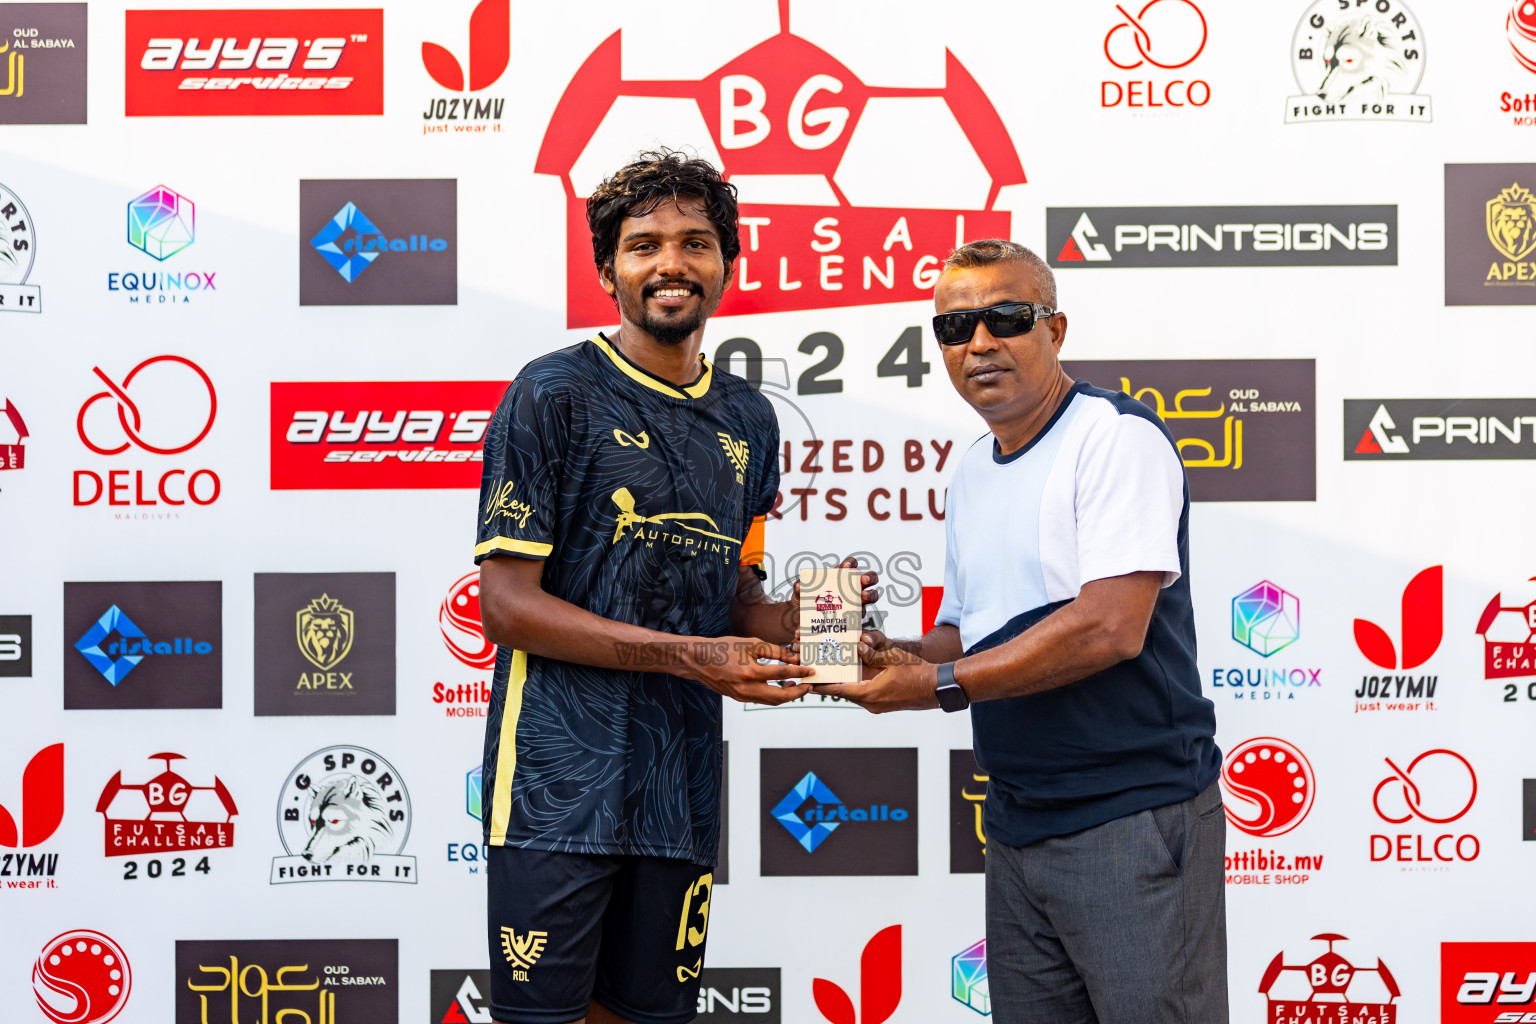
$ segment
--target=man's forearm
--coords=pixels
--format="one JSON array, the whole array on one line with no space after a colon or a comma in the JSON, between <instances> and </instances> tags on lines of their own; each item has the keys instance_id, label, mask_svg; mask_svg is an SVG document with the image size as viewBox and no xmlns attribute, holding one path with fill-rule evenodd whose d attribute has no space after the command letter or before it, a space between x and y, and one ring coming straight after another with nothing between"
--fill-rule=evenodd
<instances>
[{"instance_id":1,"label":"man's forearm","mask_svg":"<svg viewBox=\"0 0 1536 1024\"><path fill-rule=\"evenodd\" d=\"M737 635L755 637L776 644L789 644L795 642L795 635L791 624L794 620L791 602L746 601L738 600L731 609L731 628Z\"/></svg>"},{"instance_id":2,"label":"man's forearm","mask_svg":"<svg viewBox=\"0 0 1536 1024\"><path fill-rule=\"evenodd\" d=\"M938 664L959 659L964 654L958 629L950 624L942 624L935 627L921 638L889 638L890 645L929 662Z\"/></svg>"}]
</instances>

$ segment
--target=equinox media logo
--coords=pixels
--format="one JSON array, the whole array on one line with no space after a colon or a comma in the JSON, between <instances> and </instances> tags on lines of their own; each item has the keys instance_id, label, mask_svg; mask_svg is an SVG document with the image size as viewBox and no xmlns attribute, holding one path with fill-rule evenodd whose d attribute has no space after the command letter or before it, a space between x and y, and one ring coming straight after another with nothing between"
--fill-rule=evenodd
<instances>
[{"instance_id":1,"label":"equinox media logo","mask_svg":"<svg viewBox=\"0 0 1536 1024\"><path fill-rule=\"evenodd\" d=\"M196 239L196 206L191 200L166 186L160 185L128 202L127 208L127 241L130 246L159 262L164 262L191 246ZM184 305L190 303L192 294L216 291L216 272L187 271L169 272L158 269L151 271L128 271L108 272L107 291L128 293L128 303L139 305Z\"/></svg>"},{"instance_id":2,"label":"equinox media logo","mask_svg":"<svg viewBox=\"0 0 1536 1024\"><path fill-rule=\"evenodd\" d=\"M991 1009L986 958L986 939L981 939L952 958L952 998L984 1016L990 1016Z\"/></svg>"}]
</instances>

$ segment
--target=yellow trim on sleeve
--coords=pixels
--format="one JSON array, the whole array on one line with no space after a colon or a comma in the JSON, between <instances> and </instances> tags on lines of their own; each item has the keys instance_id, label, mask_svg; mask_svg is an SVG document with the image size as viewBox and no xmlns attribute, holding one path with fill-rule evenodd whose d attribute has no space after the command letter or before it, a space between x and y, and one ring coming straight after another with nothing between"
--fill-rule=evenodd
<instances>
[{"instance_id":1,"label":"yellow trim on sleeve","mask_svg":"<svg viewBox=\"0 0 1536 1024\"><path fill-rule=\"evenodd\" d=\"M511 792L517 760L516 741L527 671L527 653L519 650L513 650L502 716L494 785L490 806L491 822L489 845L504 846L510 815Z\"/></svg>"},{"instance_id":2,"label":"yellow trim on sleeve","mask_svg":"<svg viewBox=\"0 0 1536 1024\"><path fill-rule=\"evenodd\" d=\"M495 537L476 546L474 554L476 558L498 552L506 552L540 558L547 558L552 552L553 548L552 544L501 537Z\"/></svg>"},{"instance_id":3,"label":"yellow trim on sleeve","mask_svg":"<svg viewBox=\"0 0 1536 1024\"><path fill-rule=\"evenodd\" d=\"M700 398L707 392L712 381L712 365L700 355L703 373L697 382L685 388L673 386L638 369L622 356L601 333L591 339L592 343L605 353L618 369L637 383L674 398Z\"/></svg>"}]
</instances>

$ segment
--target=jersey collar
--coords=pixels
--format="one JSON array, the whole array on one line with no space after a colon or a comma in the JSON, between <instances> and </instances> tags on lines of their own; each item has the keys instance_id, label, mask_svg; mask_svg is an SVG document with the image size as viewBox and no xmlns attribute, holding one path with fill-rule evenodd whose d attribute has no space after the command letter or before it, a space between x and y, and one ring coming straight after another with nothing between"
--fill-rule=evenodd
<instances>
[{"instance_id":1,"label":"jersey collar","mask_svg":"<svg viewBox=\"0 0 1536 1024\"><path fill-rule=\"evenodd\" d=\"M591 340L609 359L618 370L639 384L676 399L702 398L708 391L712 381L712 365L700 355L701 373L693 383L680 387L653 375L631 361L600 332Z\"/></svg>"}]
</instances>

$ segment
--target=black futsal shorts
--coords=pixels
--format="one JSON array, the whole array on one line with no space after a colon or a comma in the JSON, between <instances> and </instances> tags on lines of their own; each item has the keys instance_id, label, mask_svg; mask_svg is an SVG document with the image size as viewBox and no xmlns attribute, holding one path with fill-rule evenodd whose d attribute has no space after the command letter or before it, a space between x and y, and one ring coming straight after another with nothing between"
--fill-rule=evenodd
<instances>
[{"instance_id":1,"label":"black futsal shorts","mask_svg":"<svg viewBox=\"0 0 1536 1024\"><path fill-rule=\"evenodd\" d=\"M711 868L676 859L560 853L492 846L488 854L488 929L491 969L491 1014L496 1021L512 1024L568 1024L585 1016L591 999L635 1024L684 1024L695 1017L713 881Z\"/></svg>"}]
</instances>

